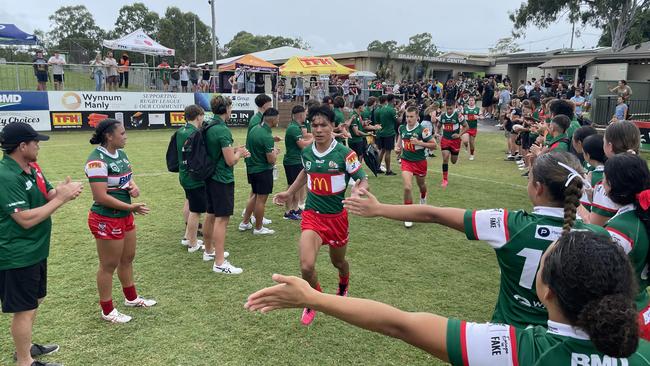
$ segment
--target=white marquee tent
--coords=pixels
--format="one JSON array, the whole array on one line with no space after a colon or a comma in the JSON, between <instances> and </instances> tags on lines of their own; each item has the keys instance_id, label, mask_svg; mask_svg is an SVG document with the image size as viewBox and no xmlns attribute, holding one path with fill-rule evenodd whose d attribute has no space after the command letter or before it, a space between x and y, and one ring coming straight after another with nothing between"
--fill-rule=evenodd
<instances>
[{"instance_id":1,"label":"white marquee tent","mask_svg":"<svg viewBox=\"0 0 650 366\"><path fill-rule=\"evenodd\" d=\"M175 56L175 50L161 45L146 34L142 29L139 29L121 38L114 40L105 40L101 43L104 47L115 50L129 51L134 52L157 56Z\"/></svg>"}]
</instances>

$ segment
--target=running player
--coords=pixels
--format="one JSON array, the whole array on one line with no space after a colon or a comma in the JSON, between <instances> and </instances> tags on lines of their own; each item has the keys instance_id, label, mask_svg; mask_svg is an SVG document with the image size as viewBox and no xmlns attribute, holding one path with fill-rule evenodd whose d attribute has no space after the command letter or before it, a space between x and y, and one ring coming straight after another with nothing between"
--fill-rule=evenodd
<instances>
[{"instance_id":1,"label":"running player","mask_svg":"<svg viewBox=\"0 0 650 366\"><path fill-rule=\"evenodd\" d=\"M245 308L264 313L283 308L299 308L306 305L356 326L393 337L415 346L452 365L472 366L479 365L499 366L522 365L552 366L561 365L623 365L636 366L647 365L650 357L650 342L639 340L633 301L636 284L628 259L608 238L587 232L573 232L561 237L541 258L536 276L536 287L541 296L540 301L548 309L549 319L543 326L520 328L507 324L473 323L427 313L406 312L378 302L359 298L345 298L319 293L310 288L306 282L298 278L274 274L273 279L278 285L258 291L248 297Z\"/></svg>"},{"instance_id":2,"label":"running player","mask_svg":"<svg viewBox=\"0 0 650 366\"><path fill-rule=\"evenodd\" d=\"M628 255L635 271L638 284L638 293L636 297L636 308L639 313L638 318L640 329L640 337L650 340L650 297L646 288L650 285L648 278L648 254L650 250L650 239L649 235L650 223L650 172L646 161L638 156L630 153L623 153L608 159L605 165L605 191L612 201L620 206L618 212L606 223L605 228L610 234L614 242L621 246Z\"/></svg>"},{"instance_id":3,"label":"running player","mask_svg":"<svg viewBox=\"0 0 650 366\"><path fill-rule=\"evenodd\" d=\"M633 123L629 121L622 121L610 124L605 131L604 138L604 152L608 159L618 154L629 152L639 153L640 143L640 132L637 126ZM613 217L621 206L612 201L607 195L603 184L599 184L594 187L593 194L592 210L590 216L590 223L602 226L612 217Z\"/></svg>"},{"instance_id":4,"label":"running player","mask_svg":"<svg viewBox=\"0 0 650 366\"><path fill-rule=\"evenodd\" d=\"M551 153L540 156L535 162L531 170L528 183L529 198L534 205L533 212L517 211L511 212L504 209L482 210L468 210L456 208L443 208L421 205L389 205L379 203L373 195L364 190L360 190L360 195L368 195L367 199L351 197L343 202L351 213L368 217L379 216L401 221L434 222L465 233L468 239L485 241L495 250L501 272L501 286L492 321L522 327L530 325L545 325L548 317L547 310L541 302L534 285L535 276L543 253L551 243L559 238L560 234L573 230L589 230L607 235L601 227L586 224L576 217L576 211L583 186L583 182L578 171L581 165L574 156L568 153Z\"/></svg>"},{"instance_id":5,"label":"running player","mask_svg":"<svg viewBox=\"0 0 650 366\"><path fill-rule=\"evenodd\" d=\"M379 123L381 124L381 128L377 133L377 143L381 150L379 158L379 161L384 163L386 169L385 176L397 175L391 170L391 153L394 149L395 145L395 130L397 123L397 112L394 105L395 97L392 93L385 97L387 103L384 107L380 107L378 114Z\"/></svg>"},{"instance_id":6,"label":"running player","mask_svg":"<svg viewBox=\"0 0 650 366\"><path fill-rule=\"evenodd\" d=\"M287 127L285 137L285 144L286 152L283 159L283 164L288 186L291 186L298 176L302 169L301 151L313 141L313 138L306 138L302 130L303 125L306 118L305 108L299 105L295 105L292 110L292 120ZM301 197L302 189L293 196L290 197L286 204L284 219L295 220L301 220L302 211L298 207Z\"/></svg>"},{"instance_id":7,"label":"running player","mask_svg":"<svg viewBox=\"0 0 650 366\"><path fill-rule=\"evenodd\" d=\"M468 126L463 117L458 111L456 111L453 104L448 104L446 107L446 113L441 114L438 118L436 129L436 139L438 139L442 131L442 136L440 143L443 158L442 171L443 180L441 186L446 188L448 184L448 164L451 157L452 164L456 164L460 152L461 136L468 130Z\"/></svg>"},{"instance_id":8,"label":"running player","mask_svg":"<svg viewBox=\"0 0 650 366\"><path fill-rule=\"evenodd\" d=\"M467 131L462 135L462 139L463 145L467 151L468 146L469 148L470 155L469 160L474 160L475 144L477 134L478 130L478 120L482 118L480 115L480 107L476 106L474 97L470 96L467 102L464 106L463 113L468 125Z\"/></svg>"},{"instance_id":9,"label":"running player","mask_svg":"<svg viewBox=\"0 0 650 366\"><path fill-rule=\"evenodd\" d=\"M302 231L299 244L300 263L302 276L315 290L322 291L315 268L316 260L321 245L328 245L332 264L339 270L339 283L337 295L347 296L350 276L349 265L345 257L349 237L347 212L343 207L342 201L350 178L358 181L352 189L352 195L355 196L360 188L368 188L367 177L355 152L339 143L333 138L334 114L330 108L322 106L312 111L309 118L312 122L312 130L314 134L314 143L302 150L302 159L304 168L288 190L277 194L273 199L276 204L285 204L289 198L307 183L308 191L306 206L301 224ZM305 307L301 317L301 324L308 325L312 323L316 314L314 310Z\"/></svg>"},{"instance_id":10,"label":"running player","mask_svg":"<svg viewBox=\"0 0 650 366\"><path fill-rule=\"evenodd\" d=\"M147 214L149 210L145 203L131 203L131 198L139 197L140 192L132 177L131 165L126 154L123 150L126 142L126 132L122 123L113 119L106 119L98 124L89 143L101 145L90 154L85 166L85 172L89 180L94 202L88 217L88 225L96 241L99 260L99 268L97 274L97 283L103 319L113 323L125 323L133 319L114 308L112 298L112 279L116 269L125 297L125 307L149 307L155 305L156 301L138 296L135 286L132 265L136 250L136 231L133 214Z\"/></svg>"},{"instance_id":11,"label":"running player","mask_svg":"<svg viewBox=\"0 0 650 366\"><path fill-rule=\"evenodd\" d=\"M401 154L401 164L404 192L404 204L409 205L413 203L412 186L412 182L414 175L420 192L419 204L426 204L427 190L425 179L427 172L427 162L425 154L425 149L436 149L436 143L430 130L420 125L418 121L418 108L411 106L406 109L406 125L400 125L397 145L395 149L397 154ZM413 226L413 222L409 221L404 222L405 227L409 228Z\"/></svg>"}]
</instances>

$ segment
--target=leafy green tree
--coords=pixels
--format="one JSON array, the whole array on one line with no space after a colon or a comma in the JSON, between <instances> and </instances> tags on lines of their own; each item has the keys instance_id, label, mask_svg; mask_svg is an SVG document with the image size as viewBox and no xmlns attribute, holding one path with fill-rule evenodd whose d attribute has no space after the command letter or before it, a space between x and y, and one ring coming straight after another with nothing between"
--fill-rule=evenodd
<instances>
[{"instance_id":1,"label":"leafy green tree","mask_svg":"<svg viewBox=\"0 0 650 366\"><path fill-rule=\"evenodd\" d=\"M650 40L650 10L646 9L637 15L629 31L626 36L624 44L629 45L639 44ZM605 26L602 34L599 40L598 46L608 47L611 46L611 32L609 27Z\"/></svg>"},{"instance_id":2,"label":"leafy green tree","mask_svg":"<svg viewBox=\"0 0 650 366\"><path fill-rule=\"evenodd\" d=\"M292 38L279 36L265 35L257 35L244 31L240 31L234 36L232 40L225 45L224 49L227 57L237 56L284 46L297 47L295 48L309 49L310 45L300 38Z\"/></svg>"},{"instance_id":3,"label":"leafy green tree","mask_svg":"<svg viewBox=\"0 0 650 366\"><path fill-rule=\"evenodd\" d=\"M52 25L50 30L47 34L52 47L68 53L69 62L87 62L95 50L99 49L105 32L96 24L92 14L84 5L77 5L75 6L64 6L58 9L54 14L50 15L49 19Z\"/></svg>"},{"instance_id":4,"label":"leafy green tree","mask_svg":"<svg viewBox=\"0 0 650 366\"><path fill-rule=\"evenodd\" d=\"M134 31L141 28L146 33L153 38L157 38L158 29L160 18L158 13L149 10L144 3L137 2L130 5L125 5L120 8L118 16L115 23L115 27L111 32L111 38L116 38L121 37Z\"/></svg>"},{"instance_id":5,"label":"leafy green tree","mask_svg":"<svg viewBox=\"0 0 650 366\"><path fill-rule=\"evenodd\" d=\"M608 27L610 34L612 51L617 52L624 48L627 35L635 19L637 14L647 9L650 4L650 0L529 0L521 4L519 8L509 15L514 24L514 36L520 36L526 28L531 25L544 28L554 23L566 13L571 21L580 22L584 25L588 24L597 27Z\"/></svg>"},{"instance_id":6,"label":"leafy green tree","mask_svg":"<svg viewBox=\"0 0 650 366\"><path fill-rule=\"evenodd\" d=\"M382 52L390 54L395 52L398 48L398 44L397 42L393 40L382 42L378 40L375 40L368 44L367 49L369 51Z\"/></svg>"},{"instance_id":7,"label":"leafy green tree","mask_svg":"<svg viewBox=\"0 0 650 366\"><path fill-rule=\"evenodd\" d=\"M427 32L411 36L407 45L402 46L399 51L407 54L419 56L430 57L437 56L439 53L432 39L432 35Z\"/></svg>"},{"instance_id":8,"label":"leafy green tree","mask_svg":"<svg viewBox=\"0 0 650 366\"><path fill-rule=\"evenodd\" d=\"M202 62L212 59L211 32L209 27L199 19L197 15L191 12L183 12L177 7L167 7L164 17L159 22L158 41L164 46L175 49L177 63L184 59L188 62L194 59L194 32L193 23L196 18L197 56L197 62Z\"/></svg>"},{"instance_id":9,"label":"leafy green tree","mask_svg":"<svg viewBox=\"0 0 650 366\"><path fill-rule=\"evenodd\" d=\"M514 37L506 37L498 40L494 46L494 47L489 48L489 53L492 55L500 55L518 52L523 51L515 41Z\"/></svg>"}]
</instances>

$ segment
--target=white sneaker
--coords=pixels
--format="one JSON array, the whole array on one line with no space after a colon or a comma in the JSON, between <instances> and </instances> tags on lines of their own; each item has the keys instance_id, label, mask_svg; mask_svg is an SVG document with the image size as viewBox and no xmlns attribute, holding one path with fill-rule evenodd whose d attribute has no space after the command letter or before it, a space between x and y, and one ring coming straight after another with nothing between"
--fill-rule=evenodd
<instances>
[{"instance_id":1,"label":"white sneaker","mask_svg":"<svg viewBox=\"0 0 650 366\"><path fill-rule=\"evenodd\" d=\"M263 225L268 225L272 224L272 220L268 219L265 217L263 217ZM256 220L254 216L251 216L250 221L253 225L255 224Z\"/></svg>"},{"instance_id":2,"label":"white sneaker","mask_svg":"<svg viewBox=\"0 0 650 366\"><path fill-rule=\"evenodd\" d=\"M215 253L210 253L204 252L203 255L203 261L213 261L214 259Z\"/></svg>"},{"instance_id":3,"label":"white sneaker","mask_svg":"<svg viewBox=\"0 0 650 366\"><path fill-rule=\"evenodd\" d=\"M384 164L381 164L380 166L380 170L385 173L386 172L386 168Z\"/></svg>"},{"instance_id":4,"label":"white sneaker","mask_svg":"<svg viewBox=\"0 0 650 366\"><path fill-rule=\"evenodd\" d=\"M427 204L427 200L426 197L424 198L420 198L419 204L420 203L421 205L425 205Z\"/></svg>"},{"instance_id":5,"label":"white sneaker","mask_svg":"<svg viewBox=\"0 0 650 366\"><path fill-rule=\"evenodd\" d=\"M474 156L475 155L470 155L469 160L472 161L475 159Z\"/></svg>"},{"instance_id":6,"label":"white sneaker","mask_svg":"<svg viewBox=\"0 0 650 366\"><path fill-rule=\"evenodd\" d=\"M216 273L229 274L240 274L244 271L242 270L244 269L233 266L229 261L225 260L224 261L220 266L215 265L214 263L212 271Z\"/></svg>"},{"instance_id":7,"label":"white sneaker","mask_svg":"<svg viewBox=\"0 0 650 366\"><path fill-rule=\"evenodd\" d=\"M189 240L185 239L182 239L180 242L182 246L186 246L186 248L189 244Z\"/></svg>"},{"instance_id":8,"label":"white sneaker","mask_svg":"<svg viewBox=\"0 0 650 366\"><path fill-rule=\"evenodd\" d=\"M269 229L263 226L261 229L254 229L253 232L254 235L268 235L275 234L275 231L271 229Z\"/></svg>"},{"instance_id":9,"label":"white sneaker","mask_svg":"<svg viewBox=\"0 0 650 366\"><path fill-rule=\"evenodd\" d=\"M142 298L143 297L139 296L137 298L132 301L127 300L125 299L124 305L128 307L150 307L156 305L157 303L155 300Z\"/></svg>"},{"instance_id":10,"label":"white sneaker","mask_svg":"<svg viewBox=\"0 0 650 366\"><path fill-rule=\"evenodd\" d=\"M298 207L300 210L305 210L305 204L303 203L301 204L299 204Z\"/></svg>"},{"instance_id":11,"label":"white sneaker","mask_svg":"<svg viewBox=\"0 0 650 366\"><path fill-rule=\"evenodd\" d=\"M405 220L404 225L407 228L411 228L413 226L413 222L410 222L406 221Z\"/></svg>"},{"instance_id":12,"label":"white sneaker","mask_svg":"<svg viewBox=\"0 0 650 366\"><path fill-rule=\"evenodd\" d=\"M239 231L245 231L253 229L253 226L251 222L250 222L247 224L243 222L241 222L238 227Z\"/></svg>"},{"instance_id":13,"label":"white sneaker","mask_svg":"<svg viewBox=\"0 0 650 366\"><path fill-rule=\"evenodd\" d=\"M117 309L113 309L108 315L101 314L101 318L106 321L113 323L119 323L121 324L129 322L132 318L133 317L120 313Z\"/></svg>"},{"instance_id":14,"label":"white sneaker","mask_svg":"<svg viewBox=\"0 0 650 366\"><path fill-rule=\"evenodd\" d=\"M193 253L204 248L203 241L201 240L197 240L197 242L195 246L190 246L188 243L187 248L188 253Z\"/></svg>"}]
</instances>

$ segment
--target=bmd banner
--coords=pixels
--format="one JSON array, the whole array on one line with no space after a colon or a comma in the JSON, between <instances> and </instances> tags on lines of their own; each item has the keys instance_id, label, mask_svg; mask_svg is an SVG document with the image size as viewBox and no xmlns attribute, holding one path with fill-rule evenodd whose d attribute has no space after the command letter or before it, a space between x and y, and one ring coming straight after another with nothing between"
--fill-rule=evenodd
<instances>
[{"instance_id":1,"label":"bmd banner","mask_svg":"<svg viewBox=\"0 0 650 366\"><path fill-rule=\"evenodd\" d=\"M212 118L212 115L210 105L210 99L214 96L220 95L225 97L229 97L232 101L232 110L230 118L227 122L227 126L247 126L250 118L256 113L257 107L255 104L255 97L259 94L234 94L226 93L222 94L202 93L195 93L195 103L201 106L206 112L206 117ZM268 96L272 98L272 94Z\"/></svg>"},{"instance_id":2,"label":"bmd banner","mask_svg":"<svg viewBox=\"0 0 650 366\"><path fill-rule=\"evenodd\" d=\"M186 106L194 103L194 93L167 93L111 92L89 92L66 91L62 92L49 92L49 108L51 112L52 130L73 129L93 129L102 119L113 118L123 122L127 129L136 129L178 127L185 124L183 113Z\"/></svg>"},{"instance_id":3,"label":"bmd banner","mask_svg":"<svg viewBox=\"0 0 650 366\"><path fill-rule=\"evenodd\" d=\"M48 111L48 96L46 92L34 91L28 92L6 91L0 91L0 131L7 123L18 122L27 123L33 127L36 131L50 131L50 117Z\"/></svg>"}]
</instances>

